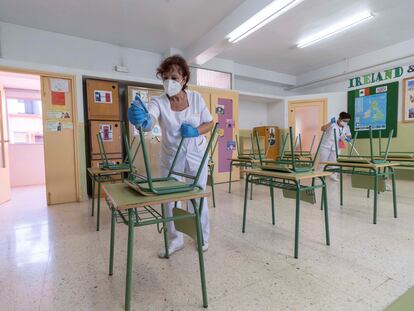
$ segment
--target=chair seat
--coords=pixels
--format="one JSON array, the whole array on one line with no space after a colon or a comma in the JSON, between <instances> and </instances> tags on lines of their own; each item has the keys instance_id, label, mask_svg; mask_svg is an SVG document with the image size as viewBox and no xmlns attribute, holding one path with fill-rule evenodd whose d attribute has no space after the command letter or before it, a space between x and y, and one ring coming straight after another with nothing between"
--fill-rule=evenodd
<instances>
[{"instance_id":1,"label":"chair seat","mask_svg":"<svg viewBox=\"0 0 414 311\"><path fill-rule=\"evenodd\" d=\"M170 179L168 180L154 181L152 182L152 186L155 188L168 188L185 187L189 185L184 182L178 181L179 180ZM139 183L139 187L144 191L149 191L150 188L149 187L148 183Z\"/></svg>"}]
</instances>

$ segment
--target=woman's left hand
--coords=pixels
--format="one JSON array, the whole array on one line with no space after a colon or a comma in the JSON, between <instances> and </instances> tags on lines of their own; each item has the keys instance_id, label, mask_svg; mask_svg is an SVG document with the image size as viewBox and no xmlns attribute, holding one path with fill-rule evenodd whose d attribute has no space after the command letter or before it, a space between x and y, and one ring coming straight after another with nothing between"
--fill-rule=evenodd
<instances>
[{"instance_id":1,"label":"woman's left hand","mask_svg":"<svg viewBox=\"0 0 414 311\"><path fill-rule=\"evenodd\" d=\"M199 136L199 132L197 128L192 126L188 124L182 124L180 130L182 137L188 138L191 137L197 137Z\"/></svg>"}]
</instances>

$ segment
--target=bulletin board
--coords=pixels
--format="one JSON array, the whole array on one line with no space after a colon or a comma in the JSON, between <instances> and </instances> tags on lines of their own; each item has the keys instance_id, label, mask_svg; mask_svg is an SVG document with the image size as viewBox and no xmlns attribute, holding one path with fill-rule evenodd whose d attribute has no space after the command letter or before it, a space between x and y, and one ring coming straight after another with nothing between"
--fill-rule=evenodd
<instances>
[{"instance_id":1,"label":"bulletin board","mask_svg":"<svg viewBox=\"0 0 414 311\"><path fill-rule=\"evenodd\" d=\"M378 138L381 131L381 137L387 137L392 128L394 130L393 137L397 136L398 114L399 81L387 84L380 85L348 91L348 111L351 115L351 120L349 125L353 136L355 136L355 132L358 131L358 138L369 138L369 131L367 126L371 124L373 131L373 137Z\"/></svg>"}]
</instances>

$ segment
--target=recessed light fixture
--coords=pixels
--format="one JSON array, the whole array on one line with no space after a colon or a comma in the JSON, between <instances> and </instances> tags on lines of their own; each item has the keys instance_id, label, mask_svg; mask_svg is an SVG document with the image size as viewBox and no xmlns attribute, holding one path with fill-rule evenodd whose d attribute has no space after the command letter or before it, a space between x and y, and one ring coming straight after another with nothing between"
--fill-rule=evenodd
<instances>
[{"instance_id":1,"label":"recessed light fixture","mask_svg":"<svg viewBox=\"0 0 414 311\"><path fill-rule=\"evenodd\" d=\"M372 13L368 11L359 13L343 20L305 39L300 41L297 45L298 48L303 48L311 45L328 38L336 34L351 28L374 17Z\"/></svg>"},{"instance_id":2,"label":"recessed light fixture","mask_svg":"<svg viewBox=\"0 0 414 311\"><path fill-rule=\"evenodd\" d=\"M251 34L264 26L300 3L305 0L277 0L272 2L250 18L226 36L229 42L236 43L245 38Z\"/></svg>"}]
</instances>

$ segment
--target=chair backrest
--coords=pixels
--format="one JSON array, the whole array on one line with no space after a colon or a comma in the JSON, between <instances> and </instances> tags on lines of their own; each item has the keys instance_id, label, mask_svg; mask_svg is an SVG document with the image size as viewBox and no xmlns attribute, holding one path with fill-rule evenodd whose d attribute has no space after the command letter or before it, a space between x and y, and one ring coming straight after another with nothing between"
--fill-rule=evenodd
<instances>
[{"instance_id":1,"label":"chair backrest","mask_svg":"<svg viewBox=\"0 0 414 311\"><path fill-rule=\"evenodd\" d=\"M183 136L180 141L175 155L167 177L172 177L172 175L180 176L189 179L193 179L192 185L197 185L203 168L208 158L211 147L216 135L218 124L217 122L213 129L198 169L196 175L194 176L189 175L182 172L178 172L174 170L177 160L182 148L185 139ZM151 174L150 163L148 158L148 154L146 145L144 139L143 131L142 127L139 127L138 130L141 142L141 148L143 156L144 163L147 180L148 185L152 192L154 190L153 183L153 179Z\"/></svg>"},{"instance_id":2,"label":"chair backrest","mask_svg":"<svg viewBox=\"0 0 414 311\"><path fill-rule=\"evenodd\" d=\"M387 161L388 154L390 147L393 133L393 129L390 130L386 149L383 155L380 153L382 153L381 148L381 131L379 131L379 155L377 158L374 153L373 140L373 131L371 126L369 126L369 139L370 149L369 158L371 163L379 162L383 162ZM352 154L355 149L355 144L357 139L358 133L357 131L351 145L351 149L348 156L350 158L354 157L353 156ZM335 149L337 160L339 156L337 137L336 133L336 129L334 129L334 133ZM358 157L362 157L359 154Z\"/></svg>"}]
</instances>

